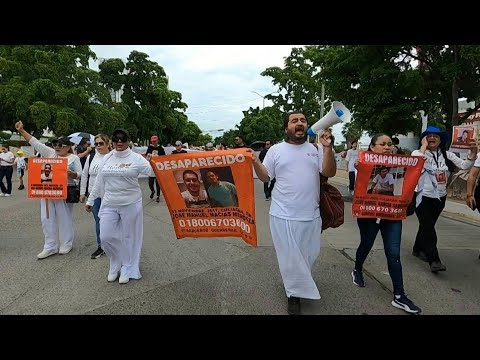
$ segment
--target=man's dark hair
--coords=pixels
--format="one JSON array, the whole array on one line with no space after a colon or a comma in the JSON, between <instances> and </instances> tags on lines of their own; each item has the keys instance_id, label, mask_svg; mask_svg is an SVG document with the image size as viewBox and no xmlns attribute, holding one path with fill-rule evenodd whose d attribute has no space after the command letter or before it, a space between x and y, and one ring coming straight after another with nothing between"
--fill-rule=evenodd
<instances>
[{"instance_id":1,"label":"man's dark hair","mask_svg":"<svg viewBox=\"0 0 480 360\"><path fill-rule=\"evenodd\" d=\"M198 179L196 180L199 180L198 174L195 171L191 170L185 170L182 175L183 180L184 179L186 174L191 174L196 175L194 176Z\"/></svg>"},{"instance_id":2,"label":"man's dark hair","mask_svg":"<svg viewBox=\"0 0 480 360\"><path fill-rule=\"evenodd\" d=\"M245 143L245 140L243 135L238 135L235 137L237 137L242 140L243 143Z\"/></svg>"},{"instance_id":3,"label":"man's dark hair","mask_svg":"<svg viewBox=\"0 0 480 360\"><path fill-rule=\"evenodd\" d=\"M47 166L51 169L50 170L52 169L52 165L50 163L46 163L44 166L44 170Z\"/></svg>"}]
</instances>

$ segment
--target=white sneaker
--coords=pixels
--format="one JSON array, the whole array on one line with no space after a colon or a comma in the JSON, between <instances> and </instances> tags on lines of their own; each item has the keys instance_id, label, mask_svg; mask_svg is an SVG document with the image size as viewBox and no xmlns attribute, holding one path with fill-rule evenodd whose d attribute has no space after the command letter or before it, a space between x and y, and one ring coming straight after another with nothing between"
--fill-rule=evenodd
<instances>
[{"instance_id":1,"label":"white sneaker","mask_svg":"<svg viewBox=\"0 0 480 360\"><path fill-rule=\"evenodd\" d=\"M125 284L129 282L130 278L125 276L125 277L121 275L120 274L119 283L121 284Z\"/></svg>"},{"instance_id":2,"label":"white sneaker","mask_svg":"<svg viewBox=\"0 0 480 360\"><path fill-rule=\"evenodd\" d=\"M6 195L4 193L0 193L0 197L4 197Z\"/></svg>"},{"instance_id":3,"label":"white sneaker","mask_svg":"<svg viewBox=\"0 0 480 360\"><path fill-rule=\"evenodd\" d=\"M8 197L13 196L10 194L6 194L3 196Z\"/></svg>"},{"instance_id":4,"label":"white sneaker","mask_svg":"<svg viewBox=\"0 0 480 360\"><path fill-rule=\"evenodd\" d=\"M37 256L38 259L43 259L55 254L56 254L59 252L55 249L51 249L53 250L44 250L40 253Z\"/></svg>"},{"instance_id":5,"label":"white sneaker","mask_svg":"<svg viewBox=\"0 0 480 360\"><path fill-rule=\"evenodd\" d=\"M68 254L72 249L72 247L65 249L60 248L59 253L60 254L65 255L63 254Z\"/></svg>"},{"instance_id":6,"label":"white sneaker","mask_svg":"<svg viewBox=\"0 0 480 360\"><path fill-rule=\"evenodd\" d=\"M117 278L119 276L119 272L115 272L113 273L109 273L107 277L107 281L110 282L114 282Z\"/></svg>"}]
</instances>

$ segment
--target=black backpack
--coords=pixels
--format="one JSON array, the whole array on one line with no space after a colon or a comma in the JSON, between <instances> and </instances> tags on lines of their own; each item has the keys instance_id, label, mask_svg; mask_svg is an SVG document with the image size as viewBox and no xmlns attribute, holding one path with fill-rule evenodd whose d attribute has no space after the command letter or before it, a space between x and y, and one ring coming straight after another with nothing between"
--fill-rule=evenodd
<instances>
[{"instance_id":1,"label":"black backpack","mask_svg":"<svg viewBox=\"0 0 480 360\"><path fill-rule=\"evenodd\" d=\"M89 170L93 159L96 153L96 151L93 151L89 156L89 163L87 173L86 193L87 194L85 194L88 199L89 193L88 194L89 183L90 176L89 174Z\"/></svg>"}]
</instances>

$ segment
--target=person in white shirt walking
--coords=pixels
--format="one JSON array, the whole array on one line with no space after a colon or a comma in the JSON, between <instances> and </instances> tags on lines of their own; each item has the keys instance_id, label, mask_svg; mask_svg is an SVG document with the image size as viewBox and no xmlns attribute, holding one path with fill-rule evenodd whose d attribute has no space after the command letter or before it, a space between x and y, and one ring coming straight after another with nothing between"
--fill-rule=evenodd
<instances>
[{"instance_id":1,"label":"person in white shirt walking","mask_svg":"<svg viewBox=\"0 0 480 360\"><path fill-rule=\"evenodd\" d=\"M419 221L419 226L412 254L417 257L429 263L431 271L435 273L439 271L446 271L446 266L441 262L437 246L437 235L435 229L435 225L439 217L445 206L447 195L447 182L450 174L454 172L456 167L465 170L469 169L473 166L478 150L476 144L472 144L468 158L464 161L450 151L446 151L449 137L447 133L433 126L429 126L421 135L421 142L419 150L412 151L413 156L425 156L424 170L420 178L417 189L421 202L415 210L417 216Z\"/></svg>"},{"instance_id":2,"label":"person in white shirt walking","mask_svg":"<svg viewBox=\"0 0 480 360\"><path fill-rule=\"evenodd\" d=\"M13 166L15 157L11 151L6 147L2 146L0 154L0 187L1 191L0 196L4 196L7 197L11 196L12 188L12 184ZM5 187L3 180L5 176L7 186Z\"/></svg>"},{"instance_id":3,"label":"person in white shirt walking","mask_svg":"<svg viewBox=\"0 0 480 360\"><path fill-rule=\"evenodd\" d=\"M358 143L356 140L351 142L351 147L347 152L345 160L347 161L347 168L349 179L349 190L351 195L353 195L354 191L356 175L355 162L358 158L358 151L357 149Z\"/></svg>"},{"instance_id":4,"label":"person in white shirt walking","mask_svg":"<svg viewBox=\"0 0 480 360\"><path fill-rule=\"evenodd\" d=\"M43 259L58 253L63 254L70 252L73 246L74 240L73 203L67 203L65 199L51 200L41 199L41 219L45 240L43 251L37 255L38 259ZM69 185L75 185L74 180L80 179L82 170L80 160L77 155L73 154L72 145L68 137L64 136L52 141L53 148L48 147L24 130L22 121L18 121L15 125L17 130L34 149L40 153L42 157L53 158L60 157L68 159L68 165L67 176Z\"/></svg>"},{"instance_id":5,"label":"person in white shirt walking","mask_svg":"<svg viewBox=\"0 0 480 360\"><path fill-rule=\"evenodd\" d=\"M17 156L15 159L15 163L17 167L17 175L19 178L20 186L19 184L18 190L22 190L26 187L24 187L23 177L24 177L27 166L26 160L25 159L23 149L22 151L21 149L16 152Z\"/></svg>"},{"instance_id":6,"label":"person in white shirt walking","mask_svg":"<svg viewBox=\"0 0 480 360\"><path fill-rule=\"evenodd\" d=\"M86 159L82 174L83 181L81 182L80 191L80 202L84 203L92 190L101 164L105 155L111 151L110 142L110 138L104 134L99 134L95 136L95 152L89 155ZM96 259L100 257L105 253L102 248L100 234L100 223L99 212L101 204L101 195L94 200L92 211L95 221L96 239L98 247L95 252L91 255L91 259Z\"/></svg>"},{"instance_id":7,"label":"person in white shirt walking","mask_svg":"<svg viewBox=\"0 0 480 360\"><path fill-rule=\"evenodd\" d=\"M143 215L142 194L138 179L139 175L143 174L151 177L155 176L151 165L143 156L132 151L129 147L130 136L125 129L116 129L112 135L112 141L115 149L105 156L100 167L94 184L85 206L87 212L91 212L96 198L103 197L99 213L101 245L110 260L110 267L107 279L111 283L119 277L119 284L128 283L130 279L138 279L142 277L140 271L140 258L143 241Z\"/></svg>"},{"instance_id":8,"label":"person in white shirt walking","mask_svg":"<svg viewBox=\"0 0 480 360\"><path fill-rule=\"evenodd\" d=\"M267 153L262 163L251 150L255 172L260 180L265 183L275 178L276 182L272 192L270 212L270 229L287 297L287 313L294 315L301 314L300 298L313 299L320 299L320 294L311 273L312 266L320 253L321 221L319 204L320 198L320 173L327 177L333 177L336 172L336 163L332 148L330 131L325 131L320 137L321 146L316 147L307 140L307 131L308 123L305 114L299 111L295 111L285 114L284 129L286 136L286 141L272 146Z\"/></svg>"}]
</instances>

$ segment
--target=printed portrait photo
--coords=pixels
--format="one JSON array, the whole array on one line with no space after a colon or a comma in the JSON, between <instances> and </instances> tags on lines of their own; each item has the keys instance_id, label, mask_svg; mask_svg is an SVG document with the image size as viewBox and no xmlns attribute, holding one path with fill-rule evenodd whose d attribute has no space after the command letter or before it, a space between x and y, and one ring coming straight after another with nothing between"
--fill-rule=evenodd
<instances>
[{"instance_id":1,"label":"printed portrait photo","mask_svg":"<svg viewBox=\"0 0 480 360\"><path fill-rule=\"evenodd\" d=\"M369 183L367 187L367 193L391 196L402 196L403 181L405 176L405 167L388 167L379 165L375 165L373 169L371 174Z\"/></svg>"},{"instance_id":2,"label":"printed portrait photo","mask_svg":"<svg viewBox=\"0 0 480 360\"><path fill-rule=\"evenodd\" d=\"M471 144L475 142L475 128L470 126L454 126L453 129L452 139L452 143L451 147L457 149L469 149Z\"/></svg>"},{"instance_id":3,"label":"printed portrait photo","mask_svg":"<svg viewBox=\"0 0 480 360\"><path fill-rule=\"evenodd\" d=\"M230 167L217 167L213 168L201 169L201 174L210 202L211 207L231 207L239 205L238 200L237 188L236 188L231 169Z\"/></svg>"},{"instance_id":4,"label":"printed portrait photo","mask_svg":"<svg viewBox=\"0 0 480 360\"><path fill-rule=\"evenodd\" d=\"M42 165L41 176L40 174L41 183L45 183L52 182L52 177L53 173L52 168L52 164L48 163L46 163Z\"/></svg>"},{"instance_id":5,"label":"printed portrait photo","mask_svg":"<svg viewBox=\"0 0 480 360\"><path fill-rule=\"evenodd\" d=\"M198 171L188 169L186 170L175 171L174 175L182 197L184 200L187 208L206 208L210 207L210 203L205 187Z\"/></svg>"}]
</instances>

